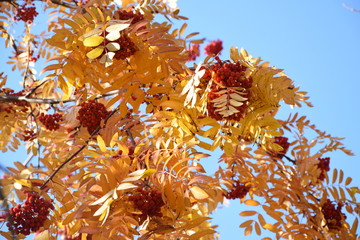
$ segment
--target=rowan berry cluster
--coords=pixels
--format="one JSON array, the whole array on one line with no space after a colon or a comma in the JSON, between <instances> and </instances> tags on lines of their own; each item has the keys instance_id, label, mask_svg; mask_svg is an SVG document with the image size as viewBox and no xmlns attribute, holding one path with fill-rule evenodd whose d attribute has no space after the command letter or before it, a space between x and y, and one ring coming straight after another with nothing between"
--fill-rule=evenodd
<instances>
[{"instance_id":1,"label":"rowan berry cluster","mask_svg":"<svg viewBox=\"0 0 360 240\"><path fill-rule=\"evenodd\" d=\"M136 24L136 23L141 21L144 20L144 16L140 13L138 13L131 11L122 10L118 12L120 21L121 20L127 20L132 19L131 22L131 24Z\"/></svg>"},{"instance_id":2,"label":"rowan berry cluster","mask_svg":"<svg viewBox=\"0 0 360 240\"><path fill-rule=\"evenodd\" d=\"M128 35L129 34L125 31L121 31L120 33L120 37L115 40L110 41L106 38L107 34L106 30L101 35L105 38L103 44L105 46L110 43L116 43L120 45L120 49L119 50L111 51L115 53L114 58L115 59L119 60L123 60L135 54L136 51L138 50L135 44ZM116 13L119 15L114 17L117 18L121 20L127 20L131 19L131 25L143 20L144 18L143 14L132 12L134 11L127 11L123 10ZM98 57L100 60L103 55L103 54Z\"/></svg>"},{"instance_id":3,"label":"rowan berry cluster","mask_svg":"<svg viewBox=\"0 0 360 240\"><path fill-rule=\"evenodd\" d=\"M60 127L60 126L59 122L63 121L63 117L62 114L58 113L50 114L46 114L42 113L38 116L38 120L44 125L46 129L53 131L59 129Z\"/></svg>"},{"instance_id":4,"label":"rowan berry cluster","mask_svg":"<svg viewBox=\"0 0 360 240\"><path fill-rule=\"evenodd\" d=\"M209 55L212 54L216 55L220 54L223 49L222 42L221 40L215 40L211 42L205 46L204 51L205 49L205 54Z\"/></svg>"},{"instance_id":5,"label":"rowan berry cluster","mask_svg":"<svg viewBox=\"0 0 360 240\"><path fill-rule=\"evenodd\" d=\"M327 199L327 200L323 205L321 210L325 218L327 227L331 230L340 230L342 226L344 218L345 219L346 219L346 215L345 214L341 212L342 204L340 203L339 202L335 208L335 205L331 200Z\"/></svg>"},{"instance_id":6,"label":"rowan berry cluster","mask_svg":"<svg viewBox=\"0 0 360 240\"><path fill-rule=\"evenodd\" d=\"M27 129L23 131L22 136L22 140L25 141L31 141L35 139L37 135L33 130L27 130Z\"/></svg>"},{"instance_id":7,"label":"rowan berry cluster","mask_svg":"<svg viewBox=\"0 0 360 240\"><path fill-rule=\"evenodd\" d=\"M134 158L134 152L135 148L134 146L130 146L129 149L129 151L127 155L128 156L132 159ZM123 151L121 150L119 150L116 155L113 156L113 158L118 158L122 156L123 155Z\"/></svg>"},{"instance_id":8,"label":"rowan berry cluster","mask_svg":"<svg viewBox=\"0 0 360 240\"><path fill-rule=\"evenodd\" d=\"M38 14L38 13L36 10L36 8L32 0L26 0L24 4L17 8L17 11L15 17L14 16L15 21L19 21L21 20L28 23L32 23L34 19Z\"/></svg>"},{"instance_id":9,"label":"rowan berry cluster","mask_svg":"<svg viewBox=\"0 0 360 240\"><path fill-rule=\"evenodd\" d=\"M12 104L16 106L23 107L15 110L12 105L6 104L6 107L2 109L2 111L6 111L8 113L21 111L22 112L27 112L30 105L28 102L18 101L13 101ZM25 94L25 90L21 90L21 91L14 93L16 92L12 89L8 88L3 88L1 89L0 90L0 94L1 92L3 93L7 96L24 96Z\"/></svg>"},{"instance_id":10,"label":"rowan berry cluster","mask_svg":"<svg viewBox=\"0 0 360 240\"><path fill-rule=\"evenodd\" d=\"M250 188L249 186L244 186L246 185L242 183L237 180L233 183L233 187L231 191L226 194L225 197L228 199L237 199L237 198L241 199L245 197L248 192L249 192Z\"/></svg>"},{"instance_id":11,"label":"rowan berry cluster","mask_svg":"<svg viewBox=\"0 0 360 240\"><path fill-rule=\"evenodd\" d=\"M241 106L234 107L238 112L226 117L220 114L214 104L213 100L222 96L223 95L218 93L218 92L229 87L242 88L242 97L248 99L249 99L250 95L248 90L252 85L252 77L246 77L245 72L248 67L242 66L240 62L232 63L225 61L220 60L217 56L214 58L218 61L209 67L211 68L206 70L204 75L200 81L203 84L213 78L214 81L211 86L208 95L208 100L207 107L209 116L217 120L221 120L225 119L230 120L234 120L238 121L243 118L246 110L248 101L243 102ZM232 90L228 89L227 95L235 92Z\"/></svg>"},{"instance_id":12,"label":"rowan berry cluster","mask_svg":"<svg viewBox=\"0 0 360 240\"><path fill-rule=\"evenodd\" d=\"M187 49L188 55L188 61L195 61L198 56L200 56L200 44L193 44Z\"/></svg>"},{"instance_id":13,"label":"rowan berry cluster","mask_svg":"<svg viewBox=\"0 0 360 240\"><path fill-rule=\"evenodd\" d=\"M54 209L52 202L41 197L40 197L38 193L26 192L27 197L24 203L11 208L9 212L9 217L10 221L7 223L7 227L16 234L20 234L28 235L32 232L38 231L44 224L49 214L50 209Z\"/></svg>"},{"instance_id":14,"label":"rowan berry cluster","mask_svg":"<svg viewBox=\"0 0 360 240\"><path fill-rule=\"evenodd\" d=\"M102 120L106 118L109 114L109 113L104 105L104 104L98 102L94 100L90 100L85 102L84 102L79 105L81 107L78 112L77 118L80 122L81 126L86 127L89 133L90 134L91 134L99 127Z\"/></svg>"},{"instance_id":15,"label":"rowan berry cluster","mask_svg":"<svg viewBox=\"0 0 360 240\"><path fill-rule=\"evenodd\" d=\"M290 144L288 141L288 139L289 138L280 136L278 137L273 138L276 140L273 142L281 146L283 149L280 151L273 153L273 157L276 157L282 159L282 158L287 152L289 148Z\"/></svg>"},{"instance_id":16,"label":"rowan berry cluster","mask_svg":"<svg viewBox=\"0 0 360 240\"><path fill-rule=\"evenodd\" d=\"M147 217L148 216L153 217L151 216L156 216L161 217L162 215L161 211L161 207L164 206L164 202L163 202L161 193L160 193L153 189L151 190L146 190L142 187L138 187L137 190L138 194L130 196L129 200L133 202L133 207L141 211L142 213L140 217L143 219Z\"/></svg>"},{"instance_id":17,"label":"rowan berry cluster","mask_svg":"<svg viewBox=\"0 0 360 240\"><path fill-rule=\"evenodd\" d=\"M330 158L328 157L324 158L318 158L319 162L317 165L317 166L321 171L320 175L318 177L319 180L322 181L324 180L326 176L326 171L327 173L330 169Z\"/></svg>"},{"instance_id":18,"label":"rowan berry cluster","mask_svg":"<svg viewBox=\"0 0 360 240\"><path fill-rule=\"evenodd\" d=\"M115 54L114 58L119 60L123 60L133 55L134 55L137 50L137 49L134 43L126 34L122 33L120 38L115 41L116 42L121 46L120 50L116 51ZM104 43L107 44L107 43L108 42Z\"/></svg>"}]
</instances>

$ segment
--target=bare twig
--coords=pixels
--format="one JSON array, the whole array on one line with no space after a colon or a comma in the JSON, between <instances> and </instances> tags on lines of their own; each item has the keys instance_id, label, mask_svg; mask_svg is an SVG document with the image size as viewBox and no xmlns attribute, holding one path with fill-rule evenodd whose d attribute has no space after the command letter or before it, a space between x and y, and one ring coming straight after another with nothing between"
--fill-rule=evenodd
<instances>
[{"instance_id":1,"label":"bare twig","mask_svg":"<svg viewBox=\"0 0 360 240\"><path fill-rule=\"evenodd\" d=\"M63 103L72 102L76 101L74 99L64 100L56 99L38 98L32 98L24 96L0 96L0 102L26 102L30 103L47 104L56 104Z\"/></svg>"},{"instance_id":2,"label":"bare twig","mask_svg":"<svg viewBox=\"0 0 360 240\"><path fill-rule=\"evenodd\" d=\"M26 96L7 96L9 95L4 96L0 96L0 102L24 102L42 104L56 104L63 103L74 102L77 100L75 99L71 99L65 100L57 99L39 98L35 98L29 97L33 92L32 90L30 93L25 95ZM114 95L119 92L116 90L100 95L95 98L96 99Z\"/></svg>"},{"instance_id":3,"label":"bare twig","mask_svg":"<svg viewBox=\"0 0 360 240\"><path fill-rule=\"evenodd\" d=\"M85 144L68 158L53 172L43 184L40 189L44 189L49 181L53 180L52 179L61 169L62 168L73 159L88 146L88 142L91 140L87 140ZM118 109L119 108L116 108L108 115L104 121L104 125L106 125L107 122L110 117L115 114ZM101 127L100 124L93 132L91 135L90 139L100 131Z\"/></svg>"},{"instance_id":4,"label":"bare twig","mask_svg":"<svg viewBox=\"0 0 360 240\"><path fill-rule=\"evenodd\" d=\"M344 3L342 5L346 8L351 11L360 13L360 10L358 9L353 8Z\"/></svg>"}]
</instances>

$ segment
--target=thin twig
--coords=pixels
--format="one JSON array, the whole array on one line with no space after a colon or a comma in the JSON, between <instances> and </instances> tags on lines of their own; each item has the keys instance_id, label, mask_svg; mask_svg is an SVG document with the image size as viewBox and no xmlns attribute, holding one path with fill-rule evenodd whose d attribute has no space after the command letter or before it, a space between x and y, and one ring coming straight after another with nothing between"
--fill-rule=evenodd
<instances>
[{"instance_id":1,"label":"thin twig","mask_svg":"<svg viewBox=\"0 0 360 240\"><path fill-rule=\"evenodd\" d=\"M49 181L51 181L53 178L61 169L62 168L73 159L82 151L87 147L90 140L87 140L84 145L73 154L60 165L48 178L43 184L40 189L44 189ZM115 114L118 109L119 108L116 108L106 117L104 121L104 125L106 125L107 122L110 117ZM90 139L100 131L101 127L100 124L93 132L91 135Z\"/></svg>"},{"instance_id":2,"label":"thin twig","mask_svg":"<svg viewBox=\"0 0 360 240\"><path fill-rule=\"evenodd\" d=\"M76 101L74 99L64 100L56 99L38 98L32 98L24 96L0 96L0 102L26 102L30 103L47 104L56 104L63 103L72 102Z\"/></svg>"},{"instance_id":3,"label":"thin twig","mask_svg":"<svg viewBox=\"0 0 360 240\"><path fill-rule=\"evenodd\" d=\"M24 161L23 165L26 167L29 162L31 161L34 156L35 155L29 155L27 159Z\"/></svg>"},{"instance_id":4,"label":"thin twig","mask_svg":"<svg viewBox=\"0 0 360 240\"><path fill-rule=\"evenodd\" d=\"M10 209L6 198L3 192L3 188L1 184L0 185L0 200L4 201L3 202L3 204L2 204L5 209L6 213L6 218L8 222L12 227L13 225L13 219L11 215L8 213L10 213ZM17 240L17 236L14 232L12 228L10 228L11 236L13 240Z\"/></svg>"},{"instance_id":5,"label":"thin twig","mask_svg":"<svg viewBox=\"0 0 360 240\"><path fill-rule=\"evenodd\" d=\"M351 11L360 13L360 10L358 9L353 8L344 3L342 5L346 8L350 10Z\"/></svg>"},{"instance_id":6,"label":"thin twig","mask_svg":"<svg viewBox=\"0 0 360 240\"><path fill-rule=\"evenodd\" d=\"M26 96L7 96L9 95L4 96L0 96L0 102L24 102L42 104L56 104L63 103L74 102L77 100L75 99L70 99L66 100L56 99L40 98L36 98L28 97L29 94L24 95ZM115 90L108 93L97 96L96 99L114 95L119 92L116 90Z\"/></svg>"}]
</instances>

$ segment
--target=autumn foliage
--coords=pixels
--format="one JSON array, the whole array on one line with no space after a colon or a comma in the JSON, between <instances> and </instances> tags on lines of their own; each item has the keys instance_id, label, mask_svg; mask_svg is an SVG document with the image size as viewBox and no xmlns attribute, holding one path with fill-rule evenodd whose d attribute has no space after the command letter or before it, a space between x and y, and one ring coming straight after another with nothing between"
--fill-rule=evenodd
<instances>
[{"instance_id":1,"label":"autumn foliage","mask_svg":"<svg viewBox=\"0 0 360 240\"><path fill-rule=\"evenodd\" d=\"M226 60L221 40L215 40L202 47L204 39L196 39L197 33L186 33L187 18L180 15L180 11L161 0L139 1L133 0L113 1L109 0L65 1L44 1L41 11L35 2L0 1L0 24L1 44L14 50L7 64L23 76L21 90L16 92L8 87L6 73L0 73L0 146L1 152L16 151L24 141L29 155L38 159L27 163L14 162L1 179L2 221L4 225L0 234L7 239L21 239L36 231L35 239L159 239L219 239L216 226L212 225L210 214L225 202L234 199L253 210L238 211L243 220L239 224L245 235L271 233L278 239L356 239L360 205L357 196L360 192L342 170L330 169L331 152L336 150L352 155L343 145L340 139L320 130L305 117L296 113L283 120L277 117L278 108L311 106L306 92L300 90L283 71L258 58L251 56L246 50L233 47L228 50L230 58ZM33 23L39 15L57 15L46 23L51 34L33 34ZM203 166L214 151L221 151L218 169L213 173L208 173ZM13 20L24 25L23 36L16 40L12 34ZM205 59L197 62L204 48ZM173 27L174 22L182 27Z\"/></svg>"}]
</instances>

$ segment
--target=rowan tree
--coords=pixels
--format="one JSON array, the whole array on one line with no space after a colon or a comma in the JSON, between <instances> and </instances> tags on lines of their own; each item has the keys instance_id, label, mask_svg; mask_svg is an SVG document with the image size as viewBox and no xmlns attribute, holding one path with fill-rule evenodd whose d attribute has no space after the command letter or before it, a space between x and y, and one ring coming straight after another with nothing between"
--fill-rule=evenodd
<instances>
[{"instance_id":1,"label":"rowan tree","mask_svg":"<svg viewBox=\"0 0 360 240\"><path fill-rule=\"evenodd\" d=\"M300 107L304 104L311 106L306 92L300 90L283 71L235 46L230 49L230 59L224 59L221 54L223 48L221 39L215 40L204 47L203 40L196 38L198 33L185 34L188 20L164 0L128 0L44 1L39 5L31 0L23 1L0 1L0 32L6 47L14 49L8 64L22 75L22 90L17 92L7 87L7 74L0 72L0 147L2 152L16 151L21 142L25 142L28 154L37 157L38 163L15 163L1 179L2 220L9 230L0 232L5 239L21 239L36 231L36 239L160 239L217 239L218 235L209 215L227 199L234 199L254 209L238 212L244 219L239 224L246 235L270 232L278 239L356 239L360 204L356 197L360 192L357 186L351 185L352 177L345 177L344 171L329 168L332 151L340 151L352 156L351 151L345 148L340 139L320 130L305 117L295 113L284 120L277 117L278 108L286 106ZM207 173L203 166L212 152L220 149L223 153L219 160L219 169L212 175ZM50 14L46 32L35 35L32 23L39 14ZM23 23L23 34L15 37L11 34L15 22ZM201 61L196 61L203 49L208 56ZM185 23L178 29L171 25L174 21ZM37 62L46 61L42 69ZM332 170L332 180L327 176Z\"/></svg>"}]
</instances>

